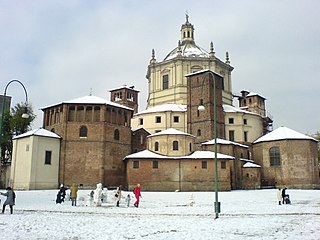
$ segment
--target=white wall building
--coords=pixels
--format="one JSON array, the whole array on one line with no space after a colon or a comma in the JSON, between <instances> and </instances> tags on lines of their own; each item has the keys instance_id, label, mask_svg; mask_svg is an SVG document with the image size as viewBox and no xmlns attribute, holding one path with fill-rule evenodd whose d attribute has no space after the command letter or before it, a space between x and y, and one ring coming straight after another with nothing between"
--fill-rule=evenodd
<instances>
[{"instance_id":1,"label":"white wall building","mask_svg":"<svg viewBox=\"0 0 320 240\"><path fill-rule=\"evenodd\" d=\"M44 129L36 129L17 136L13 138L13 152L9 184L15 189L29 190L34 189L51 189L58 188L59 159L60 149L60 136L54 133Z\"/></svg>"}]
</instances>

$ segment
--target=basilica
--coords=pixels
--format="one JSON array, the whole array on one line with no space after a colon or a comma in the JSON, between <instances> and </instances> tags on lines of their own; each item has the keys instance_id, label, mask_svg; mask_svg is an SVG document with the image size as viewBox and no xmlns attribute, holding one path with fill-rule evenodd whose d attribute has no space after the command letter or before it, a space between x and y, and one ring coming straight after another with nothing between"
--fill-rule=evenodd
<instances>
[{"instance_id":1,"label":"basilica","mask_svg":"<svg viewBox=\"0 0 320 240\"><path fill-rule=\"evenodd\" d=\"M138 103L139 91L133 86L121 86L110 90L110 100L90 95L62 102L43 107L43 129L14 138L14 150L10 175L8 182L16 189L34 189L55 188L62 184L69 186L74 183L86 188L100 183L109 188L121 185L130 190L139 182L143 191L213 191L215 183L215 168L217 168L219 190L248 189L256 189L268 187L320 188L320 180L317 150L318 143L315 139L285 127L273 130L273 120L266 108L266 98L259 93L243 90L239 94L235 94L232 88L232 72L234 68L231 64L228 51L223 61L216 56L213 42L208 43L209 51L205 50L196 44L194 27L187 15L185 21L181 26L179 44L161 60L157 60L156 51L152 49L146 77L148 81L148 96L146 110L138 111ZM27 148L30 153L37 152L41 153L33 156L30 154L21 162ZM41 175L40 171L50 173Z\"/></svg>"}]
</instances>

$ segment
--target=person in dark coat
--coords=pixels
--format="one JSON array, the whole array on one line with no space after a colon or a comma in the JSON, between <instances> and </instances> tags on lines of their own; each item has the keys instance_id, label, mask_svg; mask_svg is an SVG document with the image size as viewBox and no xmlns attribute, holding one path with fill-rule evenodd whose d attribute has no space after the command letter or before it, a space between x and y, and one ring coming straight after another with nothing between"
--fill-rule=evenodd
<instances>
[{"instance_id":1,"label":"person in dark coat","mask_svg":"<svg viewBox=\"0 0 320 240\"><path fill-rule=\"evenodd\" d=\"M13 205L15 205L15 197L16 197L15 193L11 187L7 187L6 189L7 191L6 193L2 193L2 191L0 194L6 196L7 198L3 205L2 211L2 215L5 211L6 205L9 205L10 207L10 213L13 214Z\"/></svg>"},{"instance_id":2,"label":"person in dark coat","mask_svg":"<svg viewBox=\"0 0 320 240\"><path fill-rule=\"evenodd\" d=\"M66 194L66 189L63 184L61 184L60 188L59 192L60 190L61 202L64 202Z\"/></svg>"},{"instance_id":3,"label":"person in dark coat","mask_svg":"<svg viewBox=\"0 0 320 240\"><path fill-rule=\"evenodd\" d=\"M57 194L56 203L56 204L60 203L59 204L63 201L62 200L61 194L60 189Z\"/></svg>"},{"instance_id":4,"label":"person in dark coat","mask_svg":"<svg viewBox=\"0 0 320 240\"><path fill-rule=\"evenodd\" d=\"M284 189L283 187L282 194L282 204L285 204L286 194L286 188L287 190L286 186Z\"/></svg>"}]
</instances>

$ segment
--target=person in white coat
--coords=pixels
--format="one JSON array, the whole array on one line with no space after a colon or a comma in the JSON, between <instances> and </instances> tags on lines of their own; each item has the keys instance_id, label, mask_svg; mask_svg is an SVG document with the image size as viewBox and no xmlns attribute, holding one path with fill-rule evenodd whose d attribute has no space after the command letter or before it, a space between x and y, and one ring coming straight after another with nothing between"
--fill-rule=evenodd
<instances>
[{"instance_id":1,"label":"person in white coat","mask_svg":"<svg viewBox=\"0 0 320 240\"><path fill-rule=\"evenodd\" d=\"M281 205L282 197L282 192L280 188L279 188L277 192L277 197L279 205Z\"/></svg>"},{"instance_id":2,"label":"person in white coat","mask_svg":"<svg viewBox=\"0 0 320 240\"><path fill-rule=\"evenodd\" d=\"M117 188L115 194L116 202L116 206L119 207L119 205L121 197L121 185L118 187Z\"/></svg>"}]
</instances>

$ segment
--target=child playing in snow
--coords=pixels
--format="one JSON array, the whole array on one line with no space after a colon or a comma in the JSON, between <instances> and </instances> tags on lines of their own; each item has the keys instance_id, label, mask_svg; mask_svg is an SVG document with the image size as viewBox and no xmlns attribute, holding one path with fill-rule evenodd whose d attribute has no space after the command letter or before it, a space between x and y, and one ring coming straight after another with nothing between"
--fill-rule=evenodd
<instances>
[{"instance_id":1,"label":"child playing in snow","mask_svg":"<svg viewBox=\"0 0 320 240\"><path fill-rule=\"evenodd\" d=\"M131 198L130 194L128 194L125 200L127 204L127 207L131 206L130 205Z\"/></svg>"}]
</instances>

